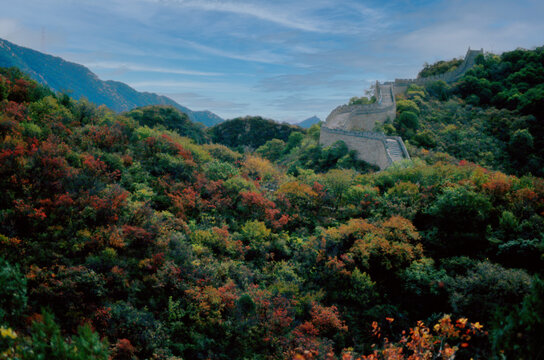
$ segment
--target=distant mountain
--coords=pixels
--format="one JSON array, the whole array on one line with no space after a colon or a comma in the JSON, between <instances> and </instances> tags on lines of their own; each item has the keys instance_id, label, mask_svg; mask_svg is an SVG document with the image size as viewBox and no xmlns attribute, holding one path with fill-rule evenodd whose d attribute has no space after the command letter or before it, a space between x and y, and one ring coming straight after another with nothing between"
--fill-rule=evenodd
<instances>
[{"instance_id":1,"label":"distant mountain","mask_svg":"<svg viewBox=\"0 0 544 360\"><path fill-rule=\"evenodd\" d=\"M296 125L303 128L309 128L313 125L318 123L321 121L317 116L313 116L296 124L294 125Z\"/></svg>"},{"instance_id":2,"label":"distant mountain","mask_svg":"<svg viewBox=\"0 0 544 360\"><path fill-rule=\"evenodd\" d=\"M147 92L139 92L124 83L116 81L102 81L86 67L78 64L66 61L62 58L49 55L27 48L16 45L0 38L0 67L16 67L25 72L32 78L56 91L66 91L73 97L77 99L85 97L90 101L98 105L103 104L117 112L128 111L134 108L149 105L171 105L186 113L191 121L200 122L207 126L212 126L224 120L210 111L193 111L179 104L170 98Z\"/></svg>"}]
</instances>

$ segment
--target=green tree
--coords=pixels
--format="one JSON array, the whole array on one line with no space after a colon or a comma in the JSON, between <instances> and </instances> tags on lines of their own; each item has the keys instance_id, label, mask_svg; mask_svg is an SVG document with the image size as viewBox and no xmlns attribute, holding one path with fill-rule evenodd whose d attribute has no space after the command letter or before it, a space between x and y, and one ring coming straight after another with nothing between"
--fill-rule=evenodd
<instances>
[{"instance_id":1,"label":"green tree","mask_svg":"<svg viewBox=\"0 0 544 360\"><path fill-rule=\"evenodd\" d=\"M398 100L396 104L396 108L399 113L402 113L406 111L409 111L417 115L418 114L420 113L420 110L418 106L414 101L410 100Z\"/></svg>"},{"instance_id":2,"label":"green tree","mask_svg":"<svg viewBox=\"0 0 544 360\"><path fill-rule=\"evenodd\" d=\"M342 204L344 195L345 195L353 183L356 175L355 171L351 170L346 170L334 169L329 171L323 175L323 179L325 187L331 196L332 197L334 206L337 208Z\"/></svg>"},{"instance_id":3,"label":"green tree","mask_svg":"<svg viewBox=\"0 0 544 360\"><path fill-rule=\"evenodd\" d=\"M451 86L450 86L445 82L441 80L439 81L432 82L426 85L426 89L429 94L434 97L440 100L440 101L444 101L448 100L451 95L451 90L452 92Z\"/></svg>"},{"instance_id":4,"label":"green tree","mask_svg":"<svg viewBox=\"0 0 544 360\"><path fill-rule=\"evenodd\" d=\"M273 139L268 141L263 145L259 147L256 151L256 153L265 158L271 161L275 161L279 160L283 153L287 151L285 142L279 139Z\"/></svg>"},{"instance_id":5,"label":"green tree","mask_svg":"<svg viewBox=\"0 0 544 360\"><path fill-rule=\"evenodd\" d=\"M71 340L67 341L65 336L61 333L60 328L54 319L53 315L43 310L40 320L33 321L30 338L29 342L21 346L21 358L25 360L43 360L48 359L71 360L108 360L108 345L106 341L99 338L99 335L92 331L89 325L80 326L76 335L72 336Z\"/></svg>"},{"instance_id":6,"label":"green tree","mask_svg":"<svg viewBox=\"0 0 544 360\"><path fill-rule=\"evenodd\" d=\"M19 267L10 265L9 263L0 257L0 323L17 321L25 309L27 304L27 282L25 276L19 271ZM3 241L4 236L0 234L0 241Z\"/></svg>"},{"instance_id":7,"label":"green tree","mask_svg":"<svg viewBox=\"0 0 544 360\"><path fill-rule=\"evenodd\" d=\"M521 305L517 306L505 316L501 314L498 315L496 327L494 326L490 336L492 341L493 350L496 356L500 356L510 359L529 360L542 358L544 351L544 345L542 341L544 338L544 319L542 315L544 312L544 282L541 278L537 276L532 281L530 293L525 296Z\"/></svg>"},{"instance_id":8,"label":"green tree","mask_svg":"<svg viewBox=\"0 0 544 360\"><path fill-rule=\"evenodd\" d=\"M417 114L413 112L409 111L405 111L400 114L400 115L398 119L398 122L401 129L405 129L416 130L419 126L419 122Z\"/></svg>"},{"instance_id":9,"label":"green tree","mask_svg":"<svg viewBox=\"0 0 544 360\"><path fill-rule=\"evenodd\" d=\"M534 144L534 139L529 130L527 129L521 129L515 131L512 135L509 142L510 150L513 157L520 158L524 158L530 153L533 148Z\"/></svg>"},{"instance_id":10,"label":"green tree","mask_svg":"<svg viewBox=\"0 0 544 360\"><path fill-rule=\"evenodd\" d=\"M428 239L427 249L439 251L441 255L447 255L452 256L461 252L467 254L473 255L482 251L487 247L487 243L485 234L487 222L491 215L492 205L489 199L484 195L476 192L465 186L455 186L445 188L442 194L438 196L436 200L433 204L426 212L433 217L433 221L437 227L440 237L436 239Z\"/></svg>"}]
</instances>

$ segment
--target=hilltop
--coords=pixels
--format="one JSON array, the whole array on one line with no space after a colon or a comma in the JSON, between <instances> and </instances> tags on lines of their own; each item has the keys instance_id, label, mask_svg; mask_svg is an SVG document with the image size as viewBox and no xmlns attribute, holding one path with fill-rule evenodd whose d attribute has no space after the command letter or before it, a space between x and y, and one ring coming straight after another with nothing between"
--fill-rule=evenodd
<instances>
[{"instance_id":1,"label":"hilltop","mask_svg":"<svg viewBox=\"0 0 544 360\"><path fill-rule=\"evenodd\" d=\"M309 128L314 125L319 123L321 120L320 118L314 115L314 116L311 117L295 124L296 125L303 128Z\"/></svg>"},{"instance_id":2,"label":"hilltop","mask_svg":"<svg viewBox=\"0 0 544 360\"><path fill-rule=\"evenodd\" d=\"M192 121L201 123L207 126L212 126L224 120L210 111L193 111L167 97L147 92L139 92L124 83L110 80L104 81L100 79L86 67L66 60L17 45L0 38L0 67L16 67L28 74L35 80L58 92L66 92L76 99L83 97L98 105L104 104L109 108L118 112L127 111L137 107L152 105L172 105L187 114Z\"/></svg>"},{"instance_id":3,"label":"hilltop","mask_svg":"<svg viewBox=\"0 0 544 360\"><path fill-rule=\"evenodd\" d=\"M286 141L293 132L304 132L303 128L285 123L280 123L270 119L265 119L259 116L248 116L246 117L241 117L229 120L208 129L212 141L235 148L243 149L245 147L255 149L264 144L269 140L276 139Z\"/></svg>"}]
</instances>

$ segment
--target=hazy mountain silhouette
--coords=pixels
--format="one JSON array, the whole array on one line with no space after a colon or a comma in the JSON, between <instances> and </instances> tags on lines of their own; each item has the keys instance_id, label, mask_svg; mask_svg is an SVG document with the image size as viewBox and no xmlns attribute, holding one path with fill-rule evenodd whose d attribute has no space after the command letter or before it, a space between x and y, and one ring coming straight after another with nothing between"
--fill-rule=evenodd
<instances>
[{"instance_id":1,"label":"hazy mountain silhouette","mask_svg":"<svg viewBox=\"0 0 544 360\"><path fill-rule=\"evenodd\" d=\"M321 121L318 117L314 115L314 116L295 124L296 125L303 128L309 128L313 125L318 123Z\"/></svg>"}]
</instances>

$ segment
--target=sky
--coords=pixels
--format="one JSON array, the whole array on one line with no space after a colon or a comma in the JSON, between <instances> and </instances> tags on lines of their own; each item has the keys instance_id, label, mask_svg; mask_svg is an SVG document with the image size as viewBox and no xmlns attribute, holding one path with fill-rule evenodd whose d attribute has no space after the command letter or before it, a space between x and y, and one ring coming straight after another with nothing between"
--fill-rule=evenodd
<instances>
[{"instance_id":1,"label":"sky","mask_svg":"<svg viewBox=\"0 0 544 360\"><path fill-rule=\"evenodd\" d=\"M251 114L293 123L315 115L323 119L337 106L346 103L352 96L362 96L376 80L381 81L415 77L424 64L463 56L469 47L497 53L522 47L531 48L544 45L544 0L458 0L436 1L425 0L375 1L353 0L207 0L0 0L0 38L87 66L103 80L122 81L138 90L162 94L193 110L209 110L226 119Z\"/></svg>"}]
</instances>

